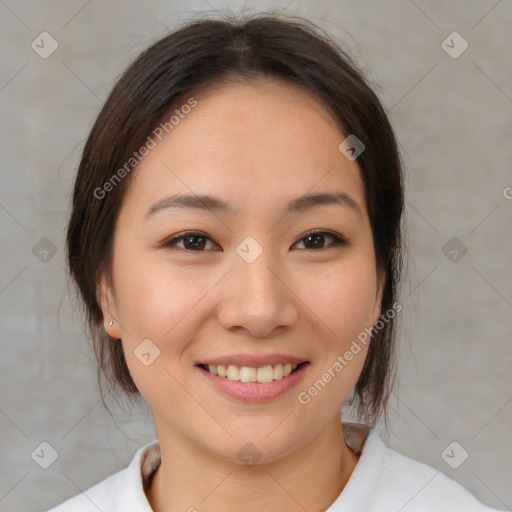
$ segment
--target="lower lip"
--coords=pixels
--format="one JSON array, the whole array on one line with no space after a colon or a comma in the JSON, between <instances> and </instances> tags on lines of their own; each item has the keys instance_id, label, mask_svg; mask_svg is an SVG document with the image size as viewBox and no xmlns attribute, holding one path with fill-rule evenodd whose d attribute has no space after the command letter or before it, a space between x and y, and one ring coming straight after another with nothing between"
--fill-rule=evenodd
<instances>
[{"instance_id":1,"label":"lower lip","mask_svg":"<svg viewBox=\"0 0 512 512\"><path fill-rule=\"evenodd\" d=\"M288 376L268 383L249 382L233 381L226 378L217 376L200 367L197 367L207 380L219 390L224 393L232 397L245 402L260 402L270 400L282 395L289 391L297 385L304 376L310 363L304 363Z\"/></svg>"}]
</instances>

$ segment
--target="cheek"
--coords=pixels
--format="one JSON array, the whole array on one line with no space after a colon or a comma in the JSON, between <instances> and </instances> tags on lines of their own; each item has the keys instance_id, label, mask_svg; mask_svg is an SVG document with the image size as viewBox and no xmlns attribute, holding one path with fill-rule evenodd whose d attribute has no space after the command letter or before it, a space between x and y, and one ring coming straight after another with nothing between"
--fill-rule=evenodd
<instances>
[{"instance_id":1,"label":"cheek","mask_svg":"<svg viewBox=\"0 0 512 512\"><path fill-rule=\"evenodd\" d=\"M318 273L301 278L299 282L300 290L299 295L318 318L318 322L323 324L331 338L339 335L342 340L355 337L365 328L371 325L373 309L375 305L376 283L375 271L370 264L342 264L324 274Z\"/></svg>"},{"instance_id":2,"label":"cheek","mask_svg":"<svg viewBox=\"0 0 512 512\"><path fill-rule=\"evenodd\" d=\"M191 308L190 304L201 291L196 285L192 286L186 272L182 272L157 258L128 251L119 250L116 264L118 271L115 276L116 289L120 307L120 313L127 324L125 330L149 337L153 336L158 337L172 328L175 323Z\"/></svg>"},{"instance_id":3,"label":"cheek","mask_svg":"<svg viewBox=\"0 0 512 512\"><path fill-rule=\"evenodd\" d=\"M124 353L129 371L140 392L149 403L167 403L170 396L180 396L180 385L176 383L172 376L182 383L184 379L181 366L182 360L181 355L194 336L198 323L194 321L200 299L206 294L211 285L200 279L191 279L189 272L181 272L167 264L147 258L143 263L128 266L118 274L116 286L120 300L120 311L125 333L122 339ZM153 357L153 352L159 355L147 366L139 359L143 340L147 345L147 339L151 340L147 350Z\"/></svg>"},{"instance_id":4,"label":"cheek","mask_svg":"<svg viewBox=\"0 0 512 512\"><path fill-rule=\"evenodd\" d=\"M298 398L300 403L305 404L312 403L311 408L315 410L315 421L321 423L328 420L330 414L338 409L355 385L363 368L368 350L368 343L370 339L365 332L370 326L375 301L376 281L375 273L370 264L352 265L339 265L338 270L331 270L328 274L311 276L301 282L300 297L305 297L304 303L308 306L304 309L315 324L315 342L322 344L322 350L318 352L318 359L310 379L306 384Z\"/></svg>"}]
</instances>

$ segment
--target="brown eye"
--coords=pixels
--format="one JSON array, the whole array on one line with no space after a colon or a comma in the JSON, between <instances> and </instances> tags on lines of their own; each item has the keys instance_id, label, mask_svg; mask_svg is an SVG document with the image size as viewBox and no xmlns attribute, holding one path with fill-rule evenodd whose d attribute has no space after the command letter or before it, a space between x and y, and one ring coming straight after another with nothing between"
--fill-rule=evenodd
<instances>
[{"instance_id":1,"label":"brown eye","mask_svg":"<svg viewBox=\"0 0 512 512\"><path fill-rule=\"evenodd\" d=\"M325 231L314 231L308 233L300 239L299 243L304 241L305 249L323 249L332 245L336 246L348 244L348 240L341 236ZM330 243L326 243L326 239L328 240L330 239L334 241Z\"/></svg>"},{"instance_id":2,"label":"brown eye","mask_svg":"<svg viewBox=\"0 0 512 512\"><path fill-rule=\"evenodd\" d=\"M199 232L186 232L169 240L164 242L162 246L169 247L177 247L184 250L200 252L207 250L206 248L208 241L213 242L210 238L203 233ZM176 245L181 242L183 240L183 246ZM213 244L215 249L219 245Z\"/></svg>"},{"instance_id":3,"label":"brown eye","mask_svg":"<svg viewBox=\"0 0 512 512\"><path fill-rule=\"evenodd\" d=\"M201 250L205 248L206 244L206 240L205 237L195 236L189 236L187 237L183 237L184 247L187 249L197 250Z\"/></svg>"},{"instance_id":4,"label":"brown eye","mask_svg":"<svg viewBox=\"0 0 512 512\"><path fill-rule=\"evenodd\" d=\"M212 239L205 234L200 232L190 231L181 234L162 243L164 247L177 248L193 252L203 252L207 250L216 249L220 248ZM325 231L311 231L304 236L298 241L304 243L304 249L313 250L323 249L332 246L348 245L348 240L340 235ZM208 241L214 246L208 248ZM183 245L177 245L183 242Z\"/></svg>"}]
</instances>

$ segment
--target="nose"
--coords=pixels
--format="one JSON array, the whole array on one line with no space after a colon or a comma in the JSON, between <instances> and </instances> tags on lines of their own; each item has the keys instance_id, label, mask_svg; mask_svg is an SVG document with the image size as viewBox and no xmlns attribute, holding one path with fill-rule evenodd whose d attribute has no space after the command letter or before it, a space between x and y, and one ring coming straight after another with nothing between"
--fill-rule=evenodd
<instances>
[{"instance_id":1,"label":"nose","mask_svg":"<svg viewBox=\"0 0 512 512\"><path fill-rule=\"evenodd\" d=\"M273 333L295 325L298 319L297 298L282 266L264 252L253 263L248 263L237 255L232 268L227 277L223 293L224 297L217 309L217 320L224 329L240 334L245 334L252 337L270 337Z\"/></svg>"}]
</instances>

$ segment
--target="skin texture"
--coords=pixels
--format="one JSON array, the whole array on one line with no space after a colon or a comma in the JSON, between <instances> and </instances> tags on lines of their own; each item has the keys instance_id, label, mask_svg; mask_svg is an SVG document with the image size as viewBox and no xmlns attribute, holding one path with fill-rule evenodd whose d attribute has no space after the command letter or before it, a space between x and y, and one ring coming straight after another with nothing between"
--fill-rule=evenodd
<instances>
[{"instance_id":1,"label":"skin texture","mask_svg":"<svg viewBox=\"0 0 512 512\"><path fill-rule=\"evenodd\" d=\"M119 214L115 232L111 280L103 279L99 290L107 333L121 339L127 363L135 383L151 407L163 459L147 498L154 510L230 510L234 502L238 511L325 510L342 491L359 458L346 446L341 431L340 407L358 379L367 351L364 347L307 406L298 402L298 393L307 390L349 347L359 334L379 319L383 278L377 274L372 236L359 167L337 149L344 135L327 109L311 94L288 84L265 80L247 84L224 83L194 96L199 103L144 159L135 172ZM301 357L311 362L298 386L283 395L263 403L245 403L218 392L201 374L195 363L210 358L235 354L265 355L277 352ZM228 202L237 213L168 209L143 218L152 204L172 193L209 194ZM344 191L358 204L360 211L336 204L317 206L304 212L283 214L286 202L308 193ZM208 236L199 250L186 240L167 247L157 245L186 230L199 230ZM160 356L147 367L133 354L136 347L147 337L160 349ZM264 249L261 255L249 265L234 250L249 235ZM349 239L349 245L336 245L328 234L317 248L302 237L312 229L332 231ZM248 441L257 447L262 456L257 465L247 467L236 454Z\"/></svg>"}]
</instances>

